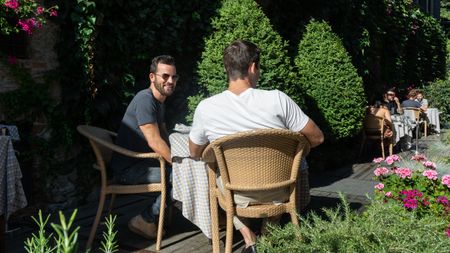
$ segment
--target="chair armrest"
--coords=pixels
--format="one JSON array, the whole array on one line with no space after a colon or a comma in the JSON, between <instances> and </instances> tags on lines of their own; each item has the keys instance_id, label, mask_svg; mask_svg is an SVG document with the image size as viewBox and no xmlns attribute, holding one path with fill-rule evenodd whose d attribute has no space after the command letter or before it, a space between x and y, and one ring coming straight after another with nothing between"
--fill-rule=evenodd
<instances>
[{"instance_id":1,"label":"chair armrest","mask_svg":"<svg viewBox=\"0 0 450 253\"><path fill-rule=\"evenodd\" d=\"M144 153L136 152L129 150L114 144L110 143L99 138L94 138L96 139L89 139L101 145L118 153L129 157L138 158L146 158L163 159L162 156L157 153L153 152Z\"/></svg>"}]
</instances>

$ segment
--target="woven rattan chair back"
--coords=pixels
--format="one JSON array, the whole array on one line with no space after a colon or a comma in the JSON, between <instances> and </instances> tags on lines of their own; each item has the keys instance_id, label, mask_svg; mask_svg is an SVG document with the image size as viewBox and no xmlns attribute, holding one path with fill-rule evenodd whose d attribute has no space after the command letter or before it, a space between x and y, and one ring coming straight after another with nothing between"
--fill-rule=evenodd
<instances>
[{"instance_id":1,"label":"woven rattan chair back","mask_svg":"<svg viewBox=\"0 0 450 253\"><path fill-rule=\"evenodd\" d=\"M209 165L208 175L210 187L210 202L212 226L212 232L213 252L219 252L218 205L227 212L227 220L225 252L230 253L232 249L233 233L233 225L232 220L234 215L252 218L259 218L276 216L285 213L289 213L294 224L298 225L296 202L296 184L302 155L309 153L309 141L302 135L288 130L278 129L263 129L238 133L220 138L212 142L204 151L203 158ZM252 204L245 208L236 207L232 195L237 192L241 193L247 191L268 191L283 188L288 188L290 194L287 202L279 204L268 203ZM220 172L225 190L222 195L216 184L216 172Z\"/></svg>"},{"instance_id":2,"label":"woven rattan chair back","mask_svg":"<svg viewBox=\"0 0 450 253\"><path fill-rule=\"evenodd\" d=\"M214 151L224 183L228 188L241 191L249 191L265 189L267 190L272 189L280 184L288 184L297 178L298 169L302 152L295 153L300 141L305 141L301 135L286 130L274 129L240 133L224 137L214 141L211 145Z\"/></svg>"},{"instance_id":3,"label":"woven rattan chair back","mask_svg":"<svg viewBox=\"0 0 450 253\"><path fill-rule=\"evenodd\" d=\"M165 204L166 194L166 186L165 163L163 158L159 155L155 153L139 153L125 149L114 144L113 141L117 135L116 133L97 127L85 125L81 125L76 128L80 134L87 137L95 154L97 163L92 166L101 171L101 187L100 198L97 213L87 242L86 249L90 248L93 242L100 219L101 218L106 195L111 195L111 200L109 209L109 213L112 208L116 194L130 194L152 192L161 192L161 202ZM107 166L111 158L113 151L129 157L144 159L157 159L160 161L161 183L157 183L133 185L108 184ZM159 251L161 246L162 234L162 226L158 226L158 230L156 242L156 250ZM161 205L161 208L159 218L159 224L164 224L164 205Z\"/></svg>"},{"instance_id":4,"label":"woven rattan chair back","mask_svg":"<svg viewBox=\"0 0 450 253\"><path fill-rule=\"evenodd\" d=\"M370 113L366 113L363 124L363 135L360 150L360 157L362 154L368 138L369 139L374 140L380 140L381 151L383 159L385 158L385 141L389 146L389 155L393 155L393 137L386 138L384 137L385 125L385 118L377 116Z\"/></svg>"}]
</instances>

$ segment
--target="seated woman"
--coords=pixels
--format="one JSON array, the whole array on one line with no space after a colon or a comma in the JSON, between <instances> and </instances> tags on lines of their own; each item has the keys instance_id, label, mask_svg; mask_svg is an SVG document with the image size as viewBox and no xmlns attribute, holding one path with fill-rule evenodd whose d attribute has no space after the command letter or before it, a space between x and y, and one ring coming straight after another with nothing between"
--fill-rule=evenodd
<instances>
[{"instance_id":1,"label":"seated woman","mask_svg":"<svg viewBox=\"0 0 450 253\"><path fill-rule=\"evenodd\" d=\"M393 126L392 121L391 114L387 107L384 103L379 102L381 101L376 101L373 103L368 108L367 113L369 113L376 116L381 117L385 119L385 124L384 137L387 138L391 138L393 135Z\"/></svg>"}]
</instances>

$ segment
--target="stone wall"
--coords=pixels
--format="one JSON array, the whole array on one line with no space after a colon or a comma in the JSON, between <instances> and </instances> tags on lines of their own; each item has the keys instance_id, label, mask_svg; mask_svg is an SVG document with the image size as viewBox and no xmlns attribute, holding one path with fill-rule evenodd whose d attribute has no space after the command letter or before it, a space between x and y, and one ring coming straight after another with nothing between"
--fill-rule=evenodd
<instances>
[{"instance_id":1,"label":"stone wall","mask_svg":"<svg viewBox=\"0 0 450 253\"><path fill-rule=\"evenodd\" d=\"M56 52L54 48L56 41L58 37L59 27L55 24L51 22L47 22L42 28L35 31L30 38L28 47L29 53L29 59L16 59L17 64L22 64L32 75L36 80L41 81L46 71L54 69L59 66ZM8 68L4 64L0 63L0 93L14 90L18 88L18 85L8 72ZM53 95L59 99L58 88L54 87ZM3 115L0 114L0 120L5 120Z\"/></svg>"}]
</instances>

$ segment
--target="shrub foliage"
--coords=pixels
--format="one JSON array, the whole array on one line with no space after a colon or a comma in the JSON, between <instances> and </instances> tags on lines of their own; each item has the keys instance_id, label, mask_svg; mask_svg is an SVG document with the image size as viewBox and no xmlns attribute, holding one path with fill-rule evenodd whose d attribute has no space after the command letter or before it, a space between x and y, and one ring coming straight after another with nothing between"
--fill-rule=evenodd
<instances>
[{"instance_id":1,"label":"shrub foliage","mask_svg":"<svg viewBox=\"0 0 450 253\"><path fill-rule=\"evenodd\" d=\"M429 102L431 107L438 108L440 115L440 119L441 123L445 124L446 123L450 123L450 81L448 78L441 80L437 80L431 83L424 88L425 95Z\"/></svg>"},{"instance_id":2,"label":"shrub foliage","mask_svg":"<svg viewBox=\"0 0 450 253\"><path fill-rule=\"evenodd\" d=\"M325 218L313 213L301 221L302 226L298 228L290 224L283 228L272 228L269 233L258 241L258 251L267 253L276 252L448 252L450 241L443 231L446 226L445 218L433 216L418 217L415 212L411 212L396 204L392 203L373 202L362 216L351 211L347 202L343 201L343 206L333 210L329 209L325 210Z\"/></svg>"},{"instance_id":3,"label":"shrub foliage","mask_svg":"<svg viewBox=\"0 0 450 253\"><path fill-rule=\"evenodd\" d=\"M298 90L294 84L295 80L295 75L290 60L287 56L287 43L273 28L269 21L255 1L251 0L225 0L217 15L212 21L213 33L205 41L205 47L200 61L198 65L197 73L199 77L199 84L205 93L190 98L188 119L191 119L192 113L202 97L214 95L223 91L227 88L227 79L223 64L223 51L228 44L237 39L242 39L250 41L258 45L262 51L260 64L261 72L261 77L259 81L259 88L266 89L278 89L285 92L298 103L302 104L301 96Z\"/></svg>"},{"instance_id":4,"label":"shrub foliage","mask_svg":"<svg viewBox=\"0 0 450 253\"><path fill-rule=\"evenodd\" d=\"M300 76L300 84L309 97L306 101L310 110L310 115L320 126L328 136L335 140L354 136L359 132L364 114L364 110L365 98L362 80L358 75L357 71L351 62L351 59L338 36L332 32L331 27L325 22L320 22L312 20L306 27L306 30L299 44L297 57L294 59Z\"/></svg>"}]
</instances>

